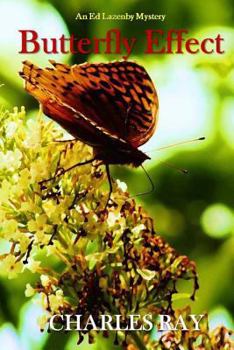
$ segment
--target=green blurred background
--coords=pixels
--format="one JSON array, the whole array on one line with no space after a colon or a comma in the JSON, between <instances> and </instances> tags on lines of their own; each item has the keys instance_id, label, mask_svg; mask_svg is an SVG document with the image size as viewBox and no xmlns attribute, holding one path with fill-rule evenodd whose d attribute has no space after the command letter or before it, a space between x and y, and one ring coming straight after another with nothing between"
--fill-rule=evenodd
<instances>
[{"instance_id":1,"label":"green blurred background","mask_svg":"<svg viewBox=\"0 0 234 350\"><path fill-rule=\"evenodd\" d=\"M89 60L98 62L121 58L117 56L84 56L55 55L51 57L42 53L25 56L18 54L20 43L19 29L35 29L43 36L55 36L72 33L83 37L104 36L106 31L111 28L120 28L125 36L136 36L140 41L145 29L155 29L186 28L194 36L200 38L215 36L220 33L224 36L226 53L222 55L143 55L143 50L140 45L131 58L144 65L153 79L159 95L160 107L158 128L154 136L143 148L153 158L144 164L155 185L154 193L135 198L154 219L156 229L180 254L187 255L196 262L199 275L200 287L196 301L191 304L194 313L209 311L211 328L222 323L232 329L233 286L234 180L234 163L233 159L234 141L234 76L233 61L234 53L233 0L179 1L122 0L104 1L72 1L0 0L0 83L5 85L1 87L0 105L9 108L22 105L29 111L38 109L38 104L23 90L23 83L17 74L21 66L21 61L27 58L38 64L45 65L50 58L69 63L79 63ZM1 306L0 311L0 342L5 345L2 349L16 350L41 349L74 349L75 339L70 339L68 335L40 334L35 325L37 315L41 313L40 307L24 298L25 283L32 280L32 276L26 274L15 280L0 279ZM75 21L76 13L103 11L114 14L127 12L131 13L140 12L162 14L167 16L164 23L153 21L143 22L113 21ZM112 170L113 177L126 181L131 194L148 191L149 185L143 171L116 166ZM174 147L157 152L157 148L199 136L206 136L206 141ZM100 344L92 346L82 344L81 349L100 349ZM183 175L174 168L187 168L189 175ZM101 349L110 349L108 342L101 341ZM189 301L185 300L176 306L186 305Z\"/></svg>"}]
</instances>

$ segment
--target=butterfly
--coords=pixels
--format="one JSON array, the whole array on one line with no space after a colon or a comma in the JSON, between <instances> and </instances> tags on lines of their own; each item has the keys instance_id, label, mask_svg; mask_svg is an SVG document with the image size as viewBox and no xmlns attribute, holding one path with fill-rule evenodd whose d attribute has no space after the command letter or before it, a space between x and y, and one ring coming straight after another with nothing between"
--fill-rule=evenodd
<instances>
[{"instance_id":1,"label":"butterfly","mask_svg":"<svg viewBox=\"0 0 234 350\"><path fill-rule=\"evenodd\" d=\"M90 163L97 159L107 166L106 167L111 193L112 189L109 167L110 164L130 164L137 168L147 159L151 159L138 148L151 138L156 128L158 109L158 99L155 87L145 68L132 61L115 61L107 63L85 63L71 66L50 60L53 67L40 68L28 61L23 61L23 70L19 73L25 81L25 90L38 100L42 107L44 114L57 122L70 134L75 138L93 147L94 156L91 160L85 161L75 166Z\"/></svg>"}]
</instances>

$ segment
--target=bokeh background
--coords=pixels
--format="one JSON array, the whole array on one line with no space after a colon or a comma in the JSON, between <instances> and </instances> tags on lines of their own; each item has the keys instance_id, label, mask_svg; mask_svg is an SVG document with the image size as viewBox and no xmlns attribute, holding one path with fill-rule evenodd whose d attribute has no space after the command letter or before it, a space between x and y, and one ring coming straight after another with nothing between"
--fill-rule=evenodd
<instances>
[{"instance_id":1,"label":"bokeh background","mask_svg":"<svg viewBox=\"0 0 234 350\"><path fill-rule=\"evenodd\" d=\"M120 28L125 36L142 38L145 29L154 29L187 28L194 37L203 38L221 33L225 40L226 53L222 55L144 55L142 47L138 46L131 58L144 65L154 81L159 95L160 107L158 128L154 136L143 148L153 158L144 164L156 188L153 193L135 198L154 219L156 230L181 254L187 255L196 262L199 275L200 287L196 301L191 304L194 313L209 312L211 328L222 323L232 329L233 292L234 176L234 78L233 59L234 55L233 0L224 0L170 1L135 0L91 1L72 1L0 0L0 86L0 101L1 109L24 105L29 113L38 109L38 104L23 90L23 83L17 74L21 66L21 61L27 58L36 63L44 66L49 58L68 63L79 63L89 60L98 62L121 58L117 56L52 55L53 57L40 53L26 57L19 54L20 42L19 29L35 29L44 37L73 33L83 37L104 36L106 31L111 28ZM4 344L3 349L15 350L74 349L75 339L63 334L41 334L36 327L36 318L41 312L40 307L25 298L24 294L25 284L29 281L33 282L31 275L25 274L15 280L10 280L0 277L0 344ZM77 12L85 13L90 11L112 13L138 12L166 14L165 23L154 21L143 22L113 21L75 21ZM148 191L149 184L143 171L116 166L112 168L112 176L126 182L131 194ZM199 136L207 136L205 141L186 144L162 150L158 148ZM100 344L92 346L83 343L80 349L97 349ZM184 175L175 168L184 168L189 171L189 175ZM175 306L182 306L192 302L188 300L183 300ZM102 342L101 349L110 349L109 343Z\"/></svg>"}]
</instances>

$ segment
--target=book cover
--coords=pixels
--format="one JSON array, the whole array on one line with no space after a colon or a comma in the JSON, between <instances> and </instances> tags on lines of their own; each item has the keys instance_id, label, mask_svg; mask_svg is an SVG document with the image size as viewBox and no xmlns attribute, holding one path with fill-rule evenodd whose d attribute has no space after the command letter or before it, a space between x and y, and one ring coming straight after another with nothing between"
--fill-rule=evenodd
<instances>
[{"instance_id":1,"label":"book cover","mask_svg":"<svg viewBox=\"0 0 234 350\"><path fill-rule=\"evenodd\" d=\"M49 350L100 349L105 350L232 349L233 311L233 238L234 228L233 197L233 108L233 5L231 1L161 1L70 2L25 0L1 0L0 5L0 217L0 342L3 350Z\"/></svg>"}]
</instances>

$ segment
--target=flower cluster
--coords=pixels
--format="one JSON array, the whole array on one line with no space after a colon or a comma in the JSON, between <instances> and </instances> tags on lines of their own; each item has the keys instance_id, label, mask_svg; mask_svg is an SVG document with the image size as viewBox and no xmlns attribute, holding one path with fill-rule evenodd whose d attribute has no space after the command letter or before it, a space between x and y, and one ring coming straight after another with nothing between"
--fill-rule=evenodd
<instances>
[{"instance_id":1,"label":"flower cluster","mask_svg":"<svg viewBox=\"0 0 234 350\"><path fill-rule=\"evenodd\" d=\"M186 350L229 350L233 349L233 343L231 339L233 333L222 326L218 327L213 330L209 329L208 319L208 315L205 315L200 325L200 329L195 331L192 326L190 327L188 319L188 315L192 313L190 307L186 307L182 310L176 310L173 316L175 319L179 316L183 315L183 319L187 319L188 323L187 322L188 330L186 331L179 330L177 331L170 331L166 332L161 336L159 340L155 341L151 340L149 336L145 336L144 340L147 345L146 348L148 350L179 350L177 349ZM127 350L139 350L136 346L132 344L128 345Z\"/></svg>"},{"instance_id":2,"label":"flower cluster","mask_svg":"<svg viewBox=\"0 0 234 350\"><path fill-rule=\"evenodd\" d=\"M1 116L0 141L0 240L10 243L9 249L0 256L0 269L11 278L27 269L41 276L36 286L26 285L26 296L40 294L45 313L40 322L41 329L45 329L51 316L67 314L71 315L82 314L86 319L91 313L96 320L101 314L120 314L124 324L129 314L143 315L150 312L155 316L155 321L159 313L173 314L172 299L177 292L176 284L179 279L192 279L195 287L191 294L192 299L198 286L195 265L185 256L181 256L154 231L153 222L136 202L129 197L124 184L119 181L113 181L113 192L107 206L108 188L104 167L98 162L81 166L72 167L76 164L92 158L92 149L78 141L65 141L66 135L54 122L50 122L40 115L31 119L27 117L23 108L19 112L16 107L12 113L6 112ZM131 337L126 331L124 336L120 331L119 339L125 347L132 343ZM95 338L95 332L91 330L83 333L88 333L90 342ZM83 334L79 330L79 342L83 341ZM144 331L138 336L143 339ZM168 349L164 345L160 345L162 349ZM70 167L74 168L69 171L65 171ZM163 338L160 344L165 343Z\"/></svg>"}]
</instances>

